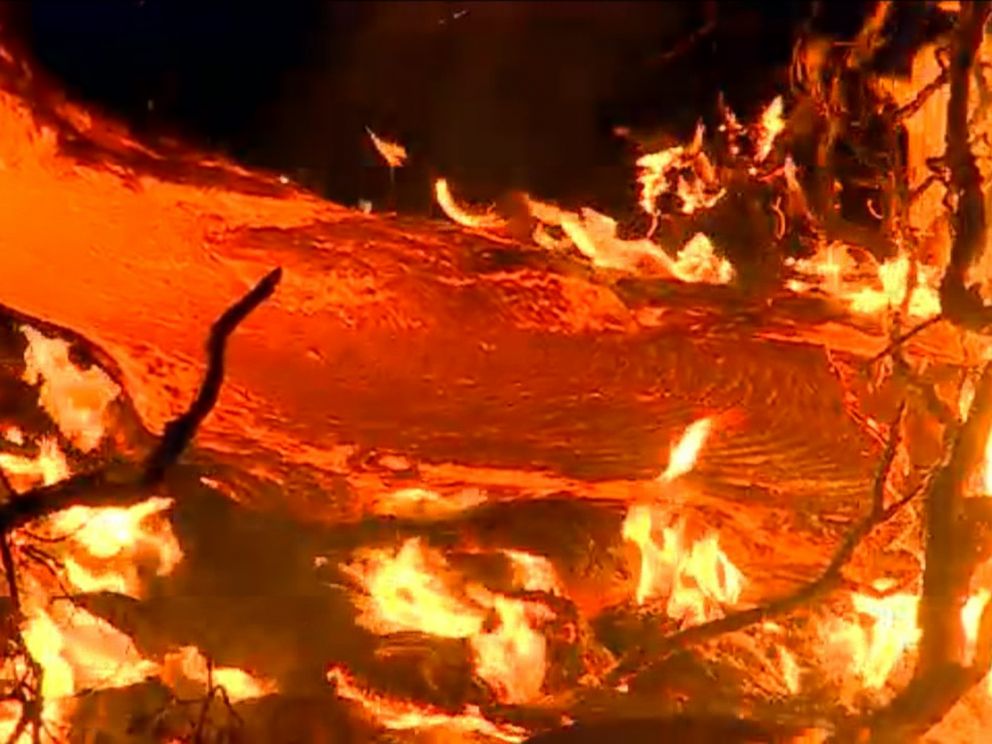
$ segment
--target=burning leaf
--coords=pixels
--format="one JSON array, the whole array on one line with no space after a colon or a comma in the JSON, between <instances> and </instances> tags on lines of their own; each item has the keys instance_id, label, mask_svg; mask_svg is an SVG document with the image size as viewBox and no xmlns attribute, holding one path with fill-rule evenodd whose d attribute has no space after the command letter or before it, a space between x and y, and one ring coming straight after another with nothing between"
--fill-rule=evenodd
<instances>
[{"instance_id":1,"label":"burning leaf","mask_svg":"<svg viewBox=\"0 0 992 744\"><path fill-rule=\"evenodd\" d=\"M96 365L87 370L81 370L69 359L69 347L66 341L47 337L29 326L22 326L21 330L29 341L25 354L25 381L32 385L40 384L39 401L63 434L80 450L86 453L98 445L104 434L104 421L109 404L119 396L120 388Z\"/></svg>"},{"instance_id":2,"label":"burning leaf","mask_svg":"<svg viewBox=\"0 0 992 744\"><path fill-rule=\"evenodd\" d=\"M400 167L404 165L408 157L407 151L401 144L383 139L374 133L370 128L366 127L366 130L375 148L390 168Z\"/></svg>"}]
</instances>

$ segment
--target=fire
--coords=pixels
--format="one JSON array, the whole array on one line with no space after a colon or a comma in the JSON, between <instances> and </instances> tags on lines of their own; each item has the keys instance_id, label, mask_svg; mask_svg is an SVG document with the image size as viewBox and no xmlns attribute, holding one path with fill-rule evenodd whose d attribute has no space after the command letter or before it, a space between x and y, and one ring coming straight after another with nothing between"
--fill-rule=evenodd
<instances>
[{"instance_id":1,"label":"fire","mask_svg":"<svg viewBox=\"0 0 992 744\"><path fill-rule=\"evenodd\" d=\"M491 212L480 214L472 214L462 208L455 202L446 179L441 178L435 181L435 195L437 203L451 220L462 226L477 229L499 229L505 226L505 220Z\"/></svg>"},{"instance_id":2,"label":"fire","mask_svg":"<svg viewBox=\"0 0 992 744\"><path fill-rule=\"evenodd\" d=\"M455 597L449 589L444 574L450 572L442 555L425 548L418 538L409 539L393 554L387 550L367 550L360 553L351 565L343 567L346 572L360 581L369 594L359 623L379 633L413 630L446 638L464 638L473 636L481 632L485 619L484 611Z\"/></svg>"},{"instance_id":3,"label":"fire","mask_svg":"<svg viewBox=\"0 0 992 744\"><path fill-rule=\"evenodd\" d=\"M401 144L384 139L380 137L374 132L366 126L366 130L375 148L390 168L395 168L403 166L408 158L408 154L406 150Z\"/></svg>"},{"instance_id":4,"label":"fire","mask_svg":"<svg viewBox=\"0 0 992 744\"><path fill-rule=\"evenodd\" d=\"M855 641L852 650L853 666L866 686L873 689L879 689L886 683L893 669L907 650L913 648L918 641L920 632L917 623L918 596L907 594L895 594L880 598L854 593L852 599L855 611L871 619L871 628L854 634L851 639Z\"/></svg>"},{"instance_id":5,"label":"fire","mask_svg":"<svg viewBox=\"0 0 992 744\"><path fill-rule=\"evenodd\" d=\"M671 481L691 471L694 467L700 451L710 433L712 426L712 421L708 418L703 418L692 423L686 430L672 449L666 469L658 479L664 481Z\"/></svg>"},{"instance_id":6,"label":"fire","mask_svg":"<svg viewBox=\"0 0 992 744\"><path fill-rule=\"evenodd\" d=\"M410 519L436 519L459 514L486 502L486 496L480 489L465 489L453 494L442 494L425 488L405 488L385 494L376 500L373 508L376 514L390 515Z\"/></svg>"},{"instance_id":7,"label":"fire","mask_svg":"<svg viewBox=\"0 0 992 744\"><path fill-rule=\"evenodd\" d=\"M13 488L18 491L23 491L40 484L49 485L59 482L69 475L69 467L65 457L57 441L50 437L44 437L39 440L38 454L33 458L0 451L0 467L6 474Z\"/></svg>"},{"instance_id":8,"label":"fire","mask_svg":"<svg viewBox=\"0 0 992 744\"><path fill-rule=\"evenodd\" d=\"M637 545L640 553L640 573L634 597L639 605L654 597L666 597L666 615L685 625L697 624L721 616L723 606L735 604L739 599L744 583L744 576L720 548L718 534L710 533L697 540L688 538L688 522L682 518L673 519L664 508L648 504L635 504L629 510L622 527L622 538ZM667 468L656 480L669 483L691 471L711 429L712 419L704 418L691 424L672 448Z\"/></svg>"},{"instance_id":9,"label":"fire","mask_svg":"<svg viewBox=\"0 0 992 744\"><path fill-rule=\"evenodd\" d=\"M546 557L516 550L504 550L503 553L510 559L513 566L515 584L524 590L546 592L553 595L564 596L564 590L552 563Z\"/></svg>"},{"instance_id":10,"label":"fire","mask_svg":"<svg viewBox=\"0 0 992 744\"><path fill-rule=\"evenodd\" d=\"M398 550L370 549L359 552L352 563L341 568L362 586L364 593L358 600L363 613L357 618L360 624L380 634L402 631L415 631L440 637L467 639L473 650L477 673L504 702L520 703L536 698L540 693L545 673L546 640L535 627L554 616L551 610L541 604L502 596L479 584L465 583L453 571L442 554L426 546L418 538L410 538Z\"/></svg>"},{"instance_id":11,"label":"fire","mask_svg":"<svg viewBox=\"0 0 992 744\"><path fill-rule=\"evenodd\" d=\"M22 617L21 632L26 650L42 670L41 702L44 725L55 731L66 727L75 709L74 696L83 691L110 689L136 684L154 677L168 678L165 670L176 662L167 656L164 664L143 656L126 633L62 596L67 592L110 591L139 598L144 592L139 567L152 561L158 576L170 574L182 558L182 552L164 514L173 502L169 498L153 497L129 507L69 507L10 535L15 558L42 539L50 564L22 558L19 585ZM35 361L46 369L41 395L61 396L67 388L74 391L69 404L47 408L53 417L63 415L64 433L97 442L102 435L101 417L87 415L109 399L98 391L111 391L98 376L90 374L88 385L73 379L72 370L60 364L60 346L34 339ZM23 490L39 484L52 485L71 474L55 439L42 438L36 458L0 453L0 466L15 489ZM231 700L254 698L276 688L236 668L213 669L213 681L224 686ZM183 668L188 678L203 682L205 663L196 648L181 651ZM21 713L19 704L7 702L0 709L0 733L11 738ZM16 659L0 670L5 685L26 672L24 662ZM82 405L86 389L97 391L94 406ZM14 434L4 438L25 446L21 432ZM18 742L31 742L30 732L25 732Z\"/></svg>"},{"instance_id":12,"label":"fire","mask_svg":"<svg viewBox=\"0 0 992 744\"><path fill-rule=\"evenodd\" d=\"M394 699L363 690L348 672L338 667L332 667L327 674L328 681L334 684L338 695L357 703L382 726L388 729L402 731L440 729L460 734L481 735L512 743L524 741L527 734L526 730L516 725L494 723L485 718L477 706L467 705L462 712L455 714L447 713L431 706L419 705L407 701Z\"/></svg>"},{"instance_id":13,"label":"fire","mask_svg":"<svg viewBox=\"0 0 992 744\"><path fill-rule=\"evenodd\" d=\"M630 509L623 525L623 538L637 545L640 551L640 574L635 596L637 603L642 604L654 597L667 597L666 614L683 625L692 625L721 617L723 606L735 604L740 597L744 582L743 575L719 547L719 537L713 532L693 542L686 537L687 523L680 519L669 525L667 516L662 510L643 505L635 505Z\"/></svg>"},{"instance_id":14,"label":"fire","mask_svg":"<svg viewBox=\"0 0 992 744\"><path fill-rule=\"evenodd\" d=\"M69 346L65 341L47 337L29 326L22 326L22 331L29 341L25 354L24 380L30 385L40 385L39 402L62 432L81 451L88 452L98 445L104 434L104 421L108 407L120 394L120 388L96 365L86 370L79 369L69 358Z\"/></svg>"},{"instance_id":15,"label":"fire","mask_svg":"<svg viewBox=\"0 0 992 744\"><path fill-rule=\"evenodd\" d=\"M759 137L757 148L756 161L760 163L768 157L777 138L785 128L785 122L783 118L784 103L782 97L778 96L767 106L760 117L759 130Z\"/></svg>"},{"instance_id":16,"label":"fire","mask_svg":"<svg viewBox=\"0 0 992 744\"><path fill-rule=\"evenodd\" d=\"M192 694L204 694L210 684L223 688L229 700L236 702L264 697L277 691L277 686L272 681L256 677L241 669L233 667L210 667L207 660L196 646L186 646L165 655L161 675L164 682L177 691L190 683L196 689Z\"/></svg>"},{"instance_id":17,"label":"fire","mask_svg":"<svg viewBox=\"0 0 992 744\"><path fill-rule=\"evenodd\" d=\"M162 515L173 503L171 499L152 498L130 507L108 507L96 509L82 506L74 506L53 516L42 528L50 535L62 536L71 549L75 547L82 551L66 555L63 560L68 579L79 591L113 591L130 596L140 597L142 583L138 573L138 557L144 555L153 556L157 565L156 572L160 577L170 574L182 558L182 552L177 540ZM87 561L100 569L87 569L81 562L88 555L97 561Z\"/></svg>"},{"instance_id":18,"label":"fire","mask_svg":"<svg viewBox=\"0 0 992 744\"><path fill-rule=\"evenodd\" d=\"M798 293L816 289L841 300L855 313L876 316L903 307L909 294L907 310L909 317L927 319L938 315L941 310L937 282L940 274L932 267L912 262L905 253L879 264L862 252L856 257L850 246L835 242L824 245L813 257L805 259L787 259L786 264L803 278L790 280L789 287ZM915 267L916 276L910 292L910 276Z\"/></svg>"}]
</instances>

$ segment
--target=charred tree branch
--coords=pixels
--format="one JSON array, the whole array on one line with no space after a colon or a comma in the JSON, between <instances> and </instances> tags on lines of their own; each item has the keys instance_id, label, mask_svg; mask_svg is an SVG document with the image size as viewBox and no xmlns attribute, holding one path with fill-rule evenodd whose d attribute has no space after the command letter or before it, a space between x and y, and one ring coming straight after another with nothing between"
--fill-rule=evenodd
<instances>
[{"instance_id":1,"label":"charred tree branch","mask_svg":"<svg viewBox=\"0 0 992 744\"><path fill-rule=\"evenodd\" d=\"M992 423L992 365L987 365L977 386L969 417L958 433L947 462L938 473L927 494L925 510L925 561L919 619L921 635L917 665L912 681L889 705L874 716L868 728L873 741L892 742L913 740L937 723L965 693L987 675L992 656L992 609L987 605L982 616L978 650L971 666L965 664L965 634L960 612L968 597L970 580L977 561L968 549L971 544L970 525L965 514L965 484L968 477L983 460L985 443Z\"/></svg>"},{"instance_id":2,"label":"charred tree branch","mask_svg":"<svg viewBox=\"0 0 992 744\"><path fill-rule=\"evenodd\" d=\"M965 287L967 269L981 258L985 246L986 222L982 181L975 157L969 145L968 118L970 79L992 6L987 0L963 3L952 49L949 71L950 91L947 114L946 152L945 159L950 171L950 190L957 202L953 219L954 235L949 263L939 289L944 316L959 326L982 331L992 325L992 307L985 307L976 287Z\"/></svg>"},{"instance_id":3,"label":"charred tree branch","mask_svg":"<svg viewBox=\"0 0 992 744\"><path fill-rule=\"evenodd\" d=\"M273 293L281 277L281 269L275 269L258 283L247 295L229 308L213 325L207 346L208 356L207 368L200 389L187 411L168 424L161 439L138 473L131 467L123 472L107 469L76 475L52 485L36 488L12 498L0 506L0 533L7 533L36 519L75 505L95 507L134 504L147 498L147 489L161 481L167 469L176 462L195 434L198 427L216 404L224 374L224 356L228 339L236 327L257 307Z\"/></svg>"}]
</instances>

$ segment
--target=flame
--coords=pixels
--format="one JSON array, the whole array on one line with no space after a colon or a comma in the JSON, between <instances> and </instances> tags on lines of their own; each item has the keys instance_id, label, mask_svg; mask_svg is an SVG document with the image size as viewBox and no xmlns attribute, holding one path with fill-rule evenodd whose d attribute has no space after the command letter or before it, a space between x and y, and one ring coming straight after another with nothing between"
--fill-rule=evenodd
<instances>
[{"instance_id":1,"label":"flame","mask_svg":"<svg viewBox=\"0 0 992 744\"><path fill-rule=\"evenodd\" d=\"M633 504L622 525L622 537L638 547L640 555L640 573L634 597L639 605L654 597L667 597L666 614L682 624L698 624L722 615L722 606L737 603L745 581L743 575L720 548L718 535L712 532L693 542L687 536L687 521L681 518L674 521L661 508L646 504ZM709 417L692 422L672 448L667 468L656 480L670 483L692 470L713 424Z\"/></svg>"},{"instance_id":2,"label":"flame","mask_svg":"<svg viewBox=\"0 0 992 744\"><path fill-rule=\"evenodd\" d=\"M41 529L50 535L64 537L69 549L79 549L62 558L69 582L81 592L111 591L140 598L142 585L137 560L138 556L152 556L157 564L156 573L160 576L168 575L182 559L182 551L163 514L174 502L169 498L154 497L133 506L95 508L75 506L54 515L47 520ZM82 562L88 557L94 560L87 561L100 568L87 569Z\"/></svg>"},{"instance_id":3,"label":"flame","mask_svg":"<svg viewBox=\"0 0 992 744\"><path fill-rule=\"evenodd\" d=\"M142 657L129 637L106 621L68 603L52 604L48 610L38 607L28 611L29 618L22 631L27 647L45 671L42 692L43 698L67 698L82 689L104 689L135 684L157 675L158 665Z\"/></svg>"},{"instance_id":4,"label":"flame","mask_svg":"<svg viewBox=\"0 0 992 744\"><path fill-rule=\"evenodd\" d=\"M827 647L840 650L839 655L829 657L828 666L837 665L836 671L843 677L853 674L860 683L870 689L882 689L893 670L909 650L915 648L920 636L917 618L919 598L913 594L897 593L888 596L876 597L855 593L851 596L855 611L869 622L867 627L856 619L836 619L825 624L821 630L827 642Z\"/></svg>"},{"instance_id":5,"label":"flame","mask_svg":"<svg viewBox=\"0 0 992 744\"><path fill-rule=\"evenodd\" d=\"M667 597L666 614L683 625L693 625L723 616L722 606L735 604L739 599L744 583L744 576L720 548L718 534L710 533L698 540L690 542L686 536L686 522L680 519L670 526L666 525L666 514L647 505L634 505L629 511L622 528L622 536L640 549L640 572L635 598L639 605L654 597ZM654 536L660 531L660 539Z\"/></svg>"},{"instance_id":6,"label":"flame","mask_svg":"<svg viewBox=\"0 0 992 744\"><path fill-rule=\"evenodd\" d=\"M411 519L434 519L453 516L485 503L487 497L481 490L472 488L465 489L453 494L442 494L425 488L407 488L388 493L377 499L373 509L375 513Z\"/></svg>"},{"instance_id":7,"label":"flame","mask_svg":"<svg viewBox=\"0 0 992 744\"><path fill-rule=\"evenodd\" d=\"M878 265L867 256L859 261L852 253L851 247L841 243L831 243L822 247L813 257L805 259L787 259L786 264L802 276L802 280L791 280L788 285L793 291L802 292L815 288L845 302L852 311L862 314L875 315L900 307L905 303L910 284L909 279L914 263L903 253ZM906 311L912 317L925 320L941 313L938 288L939 273L932 267L917 263L915 280ZM873 280L877 280L877 286L869 286Z\"/></svg>"},{"instance_id":8,"label":"flame","mask_svg":"<svg viewBox=\"0 0 992 744\"><path fill-rule=\"evenodd\" d=\"M196 646L185 646L174 652L170 652L165 655L161 675L163 681L176 691L180 690L185 682L193 682L198 694L204 694L211 683L215 686L223 688L229 700L237 702L259 698L275 693L278 689L274 682L256 677L241 669L233 667L216 667L210 669L207 660Z\"/></svg>"},{"instance_id":9,"label":"flame","mask_svg":"<svg viewBox=\"0 0 992 744\"><path fill-rule=\"evenodd\" d=\"M396 551L375 548L359 551L350 565L342 566L342 570L360 583L365 592L358 600L362 611L357 622L377 633L416 631L445 638L466 638L472 647L477 673L504 702L523 703L540 695L546 668L546 641L534 626L553 617L551 610L538 603L514 599L497 594L478 584L467 584L458 593L453 587L460 582L441 553L427 547L418 538L410 538ZM488 622L494 616L495 624Z\"/></svg>"},{"instance_id":10,"label":"flame","mask_svg":"<svg viewBox=\"0 0 992 744\"><path fill-rule=\"evenodd\" d=\"M639 205L644 212L654 217L659 215L657 203L659 198L670 191L673 181L680 204L680 211L688 215L700 210L711 208L721 200L727 191L718 182L715 170L702 148L705 129L700 123L696 128L693 141L687 146L678 145L643 155L635 162L638 170L637 180L639 188Z\"/></svg>"},{"instance_id":11,"label":"flame","mask_svg":"<svg viewBox=\"0 0 992 744\"><path fill-rule=\"evenodd\" d=\"M546 671L546 639L533 627L541 621L553 619L554 615L546 606L533 602L526 602L487 592L480 597L481 601L492 606L499 621L494 631L480 634L470 639L476 658L476 673L488 683L502 702L513 704L527 703L540 695Z\"/></svg>"},{"instance_id":12,"label":"flame","mask_svg":"<svg viewBox=\"0 0 992 744\"><path fill-rule=\"evenodd\" d=\"M782 96L777 96L764 110L760 118L760 122L758 126L759 136L757 147L756 162L763 162L769 155L778 136L785 129L785 122L783 118L784 106Z\"/></svg>"},{"instance_id":13,"label":"flame","mask_svg":"<svg viewBox=\"0 0 992 744\"><path fill-rule=\"evenodd\" d=\"M564 591L553 565L546 557L515 550L504 550L503 553L512 561L515 585L527 591L541 591L560 596L564 596Z\"/></svg>"},{"instance_id":14,"label":"flame","mask_svg":"<svg viewBox=\"0 0 992 744\"><path fill-rule=\"evenodd\" d=\"M359 580L368 593L369 600L357 622L378 633L412 630L447 638L466 638L480 633L485 620L485 614L482 610L456 598L448 588L445 574L450 572L443 556L425 548L418 538L410 538L394 555L388 550L371 549L359 552L354 563L343 567L344 571Z\"/></svg>"},{"instance_id":15,"label":"flame","mask_svg":"<svg viewBox=\"0 0 992 744\"><path fill-rule=\"evenodd\" d=\"M672 481L689 472L694 468L698 455L712 428L712 419L704 418L696 421L689 425L671 451L668 464L665 471L658 478L662 481Z\"/></svg>"},{"instance_id":16,"label":"flame","mask_svg":"<svg viewBox=\"0 0 992 744\"><path fill-rule=\"evenodd\" d=\"M506 224L505 220L490 211L484 214L472 214L466 211L455 202L446 179L441 178L435 181L435 195L437 203L448 217L456 223L469 228L489 230L503 228Z\"/></svg>"},{"instance_id":17,"label":"flame","mask_svg":"<svg viewBox=\"0 0 992 744\"><path fill-rule=\"evenodd\" d=\"M40 384L39 402L67 438L81 451L88 452L98 445L104 434L104 421L108 407L120 394L120 389L97 365L82 371L69 359L69 344L61 339L47 337L29 326L22 326L21 330L29 341L25 354L24 380L31 385Z\"/></svg>"},{"instance_id":18,"label":"flame","mask_svg":"<svg viewBox=\"0 0 992 744\"><path fill-rule=\"evenodd\" d=\"M32 458L0 451L0 467L5 473L13 488L21 493L39 484L47 486L65 479L69 474L69 466L56 440L49 437L42 437L39 442L39 451L36 457Z\"/></svg>"},{"instance_id":19,"label":"flame","mask_svg":"<svg viewBox=\"0 0 992 744\"><path fill-rule=\"evenodd\" d=\"M403 166L408 158L408 154L406 150L401 144L383 139L374 133L370 128L366 127L366 130L375 148L390 168L395 168Z\"/></svg>"},{"instance_id":20,"label":"flame","mask_svg":"<svg viewBox=\"0 0 992 744\"><path fill-rule=\"evenodd\" d=\"M39 520L11 534L11 543L16 555L41 538L53 563L42 570L37 562L24 561L20 577L22 622L21 633L27 650L43 671L41 693L42 719L50 730L65 728L75 708L73 697L83 691L115 688L136 684L156 676L168 681L170 668L180 666L189 680L204 682L206 665L197 649L189 647L180 652L178 659L167 656L164 664L144 657L126 633L61 596L67 591L85 592L107 590L139 598L144 592L139 567L152 561L159 576L172 572L183 554L164 514L174 501L156 496L128 507L96 507L74 506ZM16 487L29 487L39 481L50 484L70 474L64 457L53 439L45 438L40 441L38 457L28 458L0 452L0 466ZM225 667L213 669L213 681L226 689L229 698L235 701L263 695L276 689L273 683L257 679L239 669ZM20 717L20 705L9 701L0 706L0 734L10 740ZM0 672L5 683L26 674L26 662L15 657ZM77 431L103 431L86 416L71 417L67 420L87 423ZM30 732L25 732L18 742L30 742ZM19 432L10 438L23 443L23 435ZM60 379L72 379L72 372Z\"/></svg>"},{"instance_id":21,"label":"flame","mask_svg":"<svg viewBox=\"0 0 992 744\"><path fill-rule=\"evenodd\" d=\"M464 734L486 736L513 743L524 741L528 732L521 727L509 724L496 724L485 718L477 706L467 705L460 713L454 714L444 712L432 706L416 704L408 701L391 698L363 690L346 670L333 666L327 673L327 679L336 686L337 694L342 698L356 702L382 726L392 730L408 731L419 729L441 729Z\"/></svg>"}]
</instances>

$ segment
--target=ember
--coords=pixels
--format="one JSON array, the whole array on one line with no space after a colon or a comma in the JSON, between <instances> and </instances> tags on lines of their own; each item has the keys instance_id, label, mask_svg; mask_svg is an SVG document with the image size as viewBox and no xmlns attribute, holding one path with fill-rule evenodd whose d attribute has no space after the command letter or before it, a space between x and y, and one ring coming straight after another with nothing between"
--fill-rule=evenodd
<instances>
[{"instance_id":1,"label":"ember","mask_svg":"<svg viewBox=\"0 0 992 744\"><path fill-rule=\"evenodd\" d=\"M451 223L352 211L323 201L282 179L166 143L141 144L112 121L68 103L12 52L0 53L0 199L8 208L0 299L0 552L6 583L0 736L11 742L54 740L245 741L400 740L449 742L604 739L722 741L980 741L992 725L992 318L984 210L992 169L985 75L992 53L985 31L990 2L929 7L948 31L915 50L898 77L879 62L898 12L880 2L850 43L805 35L796 46L790 89L739 118L722 101L717 126L698 125L687 142L640 147L629 173L637 192L630 224L583 205L563 206L516 193L518 211L467 205L456 183L436 179L433 197ZM366 129L390 176L421 153ZM766 286L751 287L756 265L767 268Z\"/></svg>"}]
</instances>

